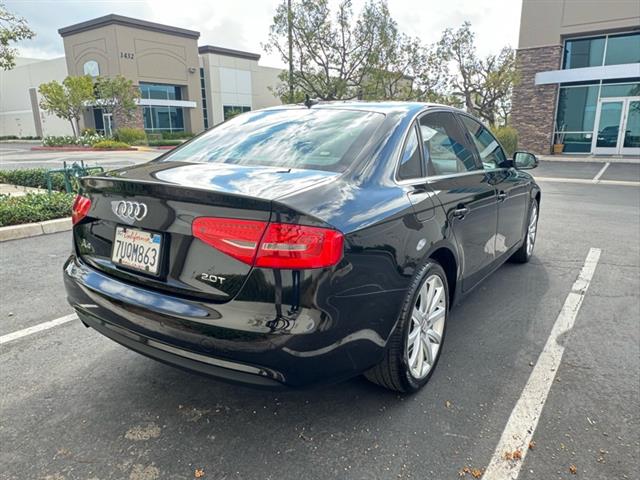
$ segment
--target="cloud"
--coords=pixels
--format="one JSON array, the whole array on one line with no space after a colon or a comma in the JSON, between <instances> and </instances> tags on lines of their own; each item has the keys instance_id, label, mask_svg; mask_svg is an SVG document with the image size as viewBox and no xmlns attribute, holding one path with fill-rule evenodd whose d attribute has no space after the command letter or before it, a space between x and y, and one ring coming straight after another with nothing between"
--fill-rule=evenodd
<instances>
[{"instance_id":1,"label":"cloud","mask_svg":"<svg viewBox=\"0 0 640 480\"><path fill-rule=\"evenodd\" d=\"M194 30L201 32L200 43L255 52L262 54L261 65L283 66L279 56L265 54L260 45L266 41L275 10L281 0L238 0L216 1L194 0L57 0L6 0L8 10L25 17L37 34L35 38L18 44L22 56L32 56L36 58L49 58L64 55L62 39L57 32L59 28L111 13L123 15ZM425 44L435 42L445 28L459 26L466 20L471 21L476 35L478 52L482 55L498 51L506 44L517 47L521 2L517 0L447 0L445 9L440 2L421 0L393 0L388 2L390 11L402 30L412 36L420 37ZM354 11L358 12L362 7L364 0L354 0ZM330 0L331 5L337 4L338 0Z\"/></svg>"}]
</instances>

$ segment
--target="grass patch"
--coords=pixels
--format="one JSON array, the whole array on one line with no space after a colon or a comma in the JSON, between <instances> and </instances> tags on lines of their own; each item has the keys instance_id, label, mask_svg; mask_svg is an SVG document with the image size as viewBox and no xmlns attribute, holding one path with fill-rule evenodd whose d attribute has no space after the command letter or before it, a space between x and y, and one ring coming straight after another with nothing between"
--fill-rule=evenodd
<instances>
[{"instance_id":1,"label":"grass patch","mask_svg":"<svg viewBox=\"0 0 640 480\"><path fill-rule=\"evenodd\" d=\"M0 227L14 225L43 221L67 217L71 216L72 205L76 194L70 194L59 192L54 192L51 194L29 194L22 196L0 196Z\"/></svg>"},{"instance_id":2,"label":"grass patch","mask_svg":"<svg viewBox=\"0 0 640 480\"><path fill-rule=\"evenodd\" d=\"M120 141L110 140L102 140L92 145L93 148L100 149L126 149L131 148L129 144Z\"/></svg>"},{"instance_id":3,"label":"grass patch","mask_svg":"<svg viewBox=\"0 0 640 480\"><path fill-rule=\"evenodd\" d=\"M177 139L169 140L164 139L162 140L149 140L148 145L152 147L167 146L176 146L180 145L185 142L184 141L184 140Z\"/></svg>"}]
</instances>

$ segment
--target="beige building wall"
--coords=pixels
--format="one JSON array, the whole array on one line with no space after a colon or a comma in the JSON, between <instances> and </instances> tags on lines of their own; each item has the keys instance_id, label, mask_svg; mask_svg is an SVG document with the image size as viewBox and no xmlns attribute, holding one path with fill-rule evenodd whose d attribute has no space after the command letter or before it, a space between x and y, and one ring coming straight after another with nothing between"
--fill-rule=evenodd
<instances>
[{"instance_id":1,"label":"beige building wall","mask_svg":"<svg viewBox=\"0 0 640 480\"><path fill-rule=\"evenodd\" d=\"M279 83L278 76L281 70L258 65L258 55L254 55L255 59L234 57L235 56L210 53L201 53L202 68L204 67L207 90L207 102L210 127L224 121L224 106L247 107L253 110L281 104L280 100L269 91L268 87L274 87Z\"/></svg>"},{"instance_id":2,"label":"beige building wall","mask_svg":"<svg viewBox=\"0 0 640 480\"><path fill-rule=\"evenodd\" d=\"M60 30L63 37L69 75L84 75L84 63L93 60L98 62L101 76L109 76L122 75L138 86L141 82L178 85L182 87L182 100L195 102L195 107L183 107L185 125L185 129L197 133L204 129L201 103L197 39L199 34L188 36L127 25L117 21L107 25L90 28L74 33L65 33L65 29Z\"/></svg>"},{"instance_id":3,"label":"beige building wall","mask_svg":"<svg viewBox=\"0 0 640 480\"><path fill-rule=\"evenodd\" d=\"M18 58L14 69L6 71L0 69L0 136L14 135L21 137L38 135L34 114L39 117L44 136L51 135L72 135L70 123L53 115L49 115L37 107L35 113L30 96L30 88L37 90L40 84L55 80L61 82L67 75L67 68L64 56L56 59L47 60ZM41 100L38 94L36 105Z\"/></svg>"},{"instance_id":4,"label":"beige building wall","mask_svg":"<svg viewBox=\"0 0 640 480\"><path fill-rule=\"evenodd\" d=\"M640 1L635 0L523 0L519 41L519 49L556 45L560 45L562 37L572 35L586 35L603 31L626 30L640 26Z\"/></svg>"}]
</instances>

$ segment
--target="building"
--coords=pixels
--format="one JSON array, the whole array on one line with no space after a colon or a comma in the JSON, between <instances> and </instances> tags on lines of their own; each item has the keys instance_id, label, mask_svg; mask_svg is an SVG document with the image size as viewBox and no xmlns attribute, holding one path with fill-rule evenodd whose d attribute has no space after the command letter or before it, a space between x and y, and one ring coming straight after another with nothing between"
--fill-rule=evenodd
<instances>
[{"instance_id":1,"label":"building","mask_svg":"<svg viewBox=\"0 0 640 480\"><path fill-rule=\"evenodd\" d=\"M640 2L636 0L609 0L605 1L583 0L523 0L518 51L516 55L521 75L521 81L514 91L511 122L519 133L519 147L540 154L550 153L554 143L561 143L565 154L622 155L640 156Z\"/></svg>"},{"instance_id":2,"label":"building","mask_svg":"<svg viewBox=\"0 0 640 480\"><path fill-rule=\"evenodd\" d=\"M199 32L111 14L57 30L63 39L65 57L50 60L18 59L15 69L0 73L0 135L39 136L72 134L70 123L40 111L37 89L40 84L53 80L61 81L67 76L89 75L93 77L121 75L130 80L140 89L139 112L131 121L111 117L111 114L103 112L99 105L88 106L81 120L81 128L92 128L109 133L117 125L143 128L150 133L182 131L198 133L240 112L281 104L272 92L279 82L280 69L260 66L258 54L207 45L198 47Z\"/></svg>"}]
</instances>

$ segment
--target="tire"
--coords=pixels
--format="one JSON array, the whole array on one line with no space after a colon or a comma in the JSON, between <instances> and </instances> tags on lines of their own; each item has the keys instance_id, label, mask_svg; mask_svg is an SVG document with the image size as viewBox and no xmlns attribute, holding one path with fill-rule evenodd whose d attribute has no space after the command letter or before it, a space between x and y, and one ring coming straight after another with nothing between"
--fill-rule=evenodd
<instances>
[{"instance_id":1,"label":"tire","mask_svg":"<svg viewBox=\"0 0 640 480\"><path fill-rule=\"evenodd\" d=\"M405 393L413 393L422 388L429 380L435 369L442 350L449 311L449 290L445 272L438 263L430 259L428 263L421 267L416 274L410 286L395 328L388 341L383 360L364 374L367 379L385 388ZM430 291L439 296L432 298L433 310L421 299L427 297ZM415 350L426 345L423 338L428 342L429 350ZM409 337L412 333L415 340L410 342ZM424 363L421 368L418 363L422 358ZM413 365L410 365L411 357L415 359ZM419 315L422 327L417 320Z\"/></svg>"},{"instance_id":2,"label":"tire","mask_svg":"<svg viewBox=\"0 0 640 480\"><path fill-rule=\"evenodd\" d=\"M510 257L509 261L516 263L527 263L531 259L537 236L537 226L539 215L539 207L537 199L533 199L531 203L529 214L527 218L527 226L521 247ZM531 236L532 229L533 227L533 236ZM531 218L535 215L535 219Z\"/></svg>"}]
</instances>

